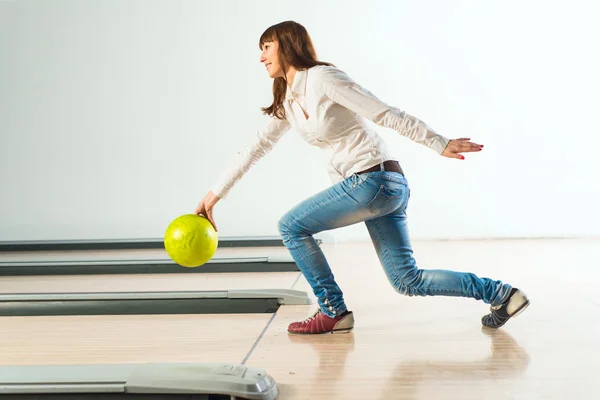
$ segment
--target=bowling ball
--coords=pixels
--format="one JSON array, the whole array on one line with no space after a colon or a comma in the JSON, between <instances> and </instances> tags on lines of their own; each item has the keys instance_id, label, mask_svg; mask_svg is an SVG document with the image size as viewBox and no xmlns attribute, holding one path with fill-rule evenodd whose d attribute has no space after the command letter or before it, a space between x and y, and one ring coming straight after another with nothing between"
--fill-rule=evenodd
<instances>
[{"instance_id":1,"label":"bowling ball","mask_svg":"<svg viewBox=\"0 0 600 400\"><path fill-rule=\"evenodd\" d=\"M218 235L209 220L202 216L193 214L187 214L178 217L171 222L166 230L164 238L164 246L170 258L176 263L184 267L198 267L210 260L216 251L218 244Z\"/></svg>"}]
</instances>

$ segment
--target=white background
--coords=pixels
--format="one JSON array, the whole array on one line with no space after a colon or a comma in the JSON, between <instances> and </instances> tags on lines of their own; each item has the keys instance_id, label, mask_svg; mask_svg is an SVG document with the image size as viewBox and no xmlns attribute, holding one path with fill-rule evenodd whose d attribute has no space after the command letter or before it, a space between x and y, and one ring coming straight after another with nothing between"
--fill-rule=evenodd
<instances>
[{"instance_id":1,"label":"white background","mask_svg":"<svg viewBox=\"0 0 600 400\"><path fill-rule=\"evenodd\" d=\"M320 59L333 63L383 100L418 117L447 138L468 137L486 147L463 161L447 159L384 128L377 128L403 166L412 189L409 217L412 236L417 239L588 236L600 235L599 123L598 118L600 80L598 7L591 1L364 1L355 0L319 1L47 0L0 0L0 240L161 238L168 223L178 215L191 212L217 178L266 121L259 108L271 104L271 82L259 60L258 38L268 26L290 18L305 25L313 39ZM292 205L330 185L322 155L290 131L267 157L260 161L214 210L221 236L277 235L277 221ZM330 232L338 241L368 239L363 224Z\"/></svg>"}]
</instances>

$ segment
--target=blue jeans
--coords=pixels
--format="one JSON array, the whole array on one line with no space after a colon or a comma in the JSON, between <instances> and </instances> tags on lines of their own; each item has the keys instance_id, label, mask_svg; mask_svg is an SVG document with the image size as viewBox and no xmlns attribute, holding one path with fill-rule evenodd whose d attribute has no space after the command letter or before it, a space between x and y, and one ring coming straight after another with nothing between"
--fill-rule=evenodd
<instances>
[{"instance_id":1,"label":"blue jeans","mask_svg":"<svg viewBox=\"0 0 600 400\"><path fill-rule=\"evenodd\" d=\"M374 245L376 252L390 283L398 293L410 296L454 296L474 298L494 306L503 303L508 297L512 287L500 281L479 277L472 273L437 269L419 269L416 264L408 235L406 210L410 194L406 178L398 172L377 171L361 174L355 174L323 191L301 202L280 219L278 227L284 243L317 297L320 310L331 318L341 314L347 310L341 290L320 247L313 238L314 234L364 221Z\"/></svg>"}]
</instances>

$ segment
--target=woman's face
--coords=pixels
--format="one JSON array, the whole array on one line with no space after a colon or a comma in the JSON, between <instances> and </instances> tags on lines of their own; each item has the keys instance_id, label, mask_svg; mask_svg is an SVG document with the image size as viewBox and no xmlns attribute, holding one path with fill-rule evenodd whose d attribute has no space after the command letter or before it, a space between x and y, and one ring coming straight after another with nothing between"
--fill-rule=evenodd
<instances>
[{"instance_id":1,"label":"woman's face","mask_svg":"<svg viewBox=\"0 0 600 400\"><path fill-rule=\"evenodd\" d=\"M265 42L263 45L263 49L260 58L260 62L264 64L270 77L271 78L284 77L284 72L281 67L279 62L278 55L278 51L279 45L277 41L271 42Z\"/></svg>"}]
</instances>

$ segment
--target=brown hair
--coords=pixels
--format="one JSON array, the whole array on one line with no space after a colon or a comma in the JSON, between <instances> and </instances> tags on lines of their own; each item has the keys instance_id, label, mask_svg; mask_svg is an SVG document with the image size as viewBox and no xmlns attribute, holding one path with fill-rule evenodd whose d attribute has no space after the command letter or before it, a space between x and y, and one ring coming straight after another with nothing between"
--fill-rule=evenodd
<instances>
[{"instance_id":1,"label":"brown hair","mask_svg":"<svg viewBox=\"0 0 600 400\"><path fill-rule=\"evenodd\" d=\"M298 23L293 21L285 21L268 28L261 36L259 42L259 49L262 49L263 43L276 41L279 43L278 56L281 67L285 72L287 64L298 70L304 70L319 65L333 66L334 65L326 62L318 61L313 45L312 41L305 27ZM273 86L273 103L268 107L261 108L264 114L273 115L280 119L285 118L285 111L283 107L283 101L287 88L286 77L281 78L279 77L274 79Z\"/></svg>"}]
</instances>

